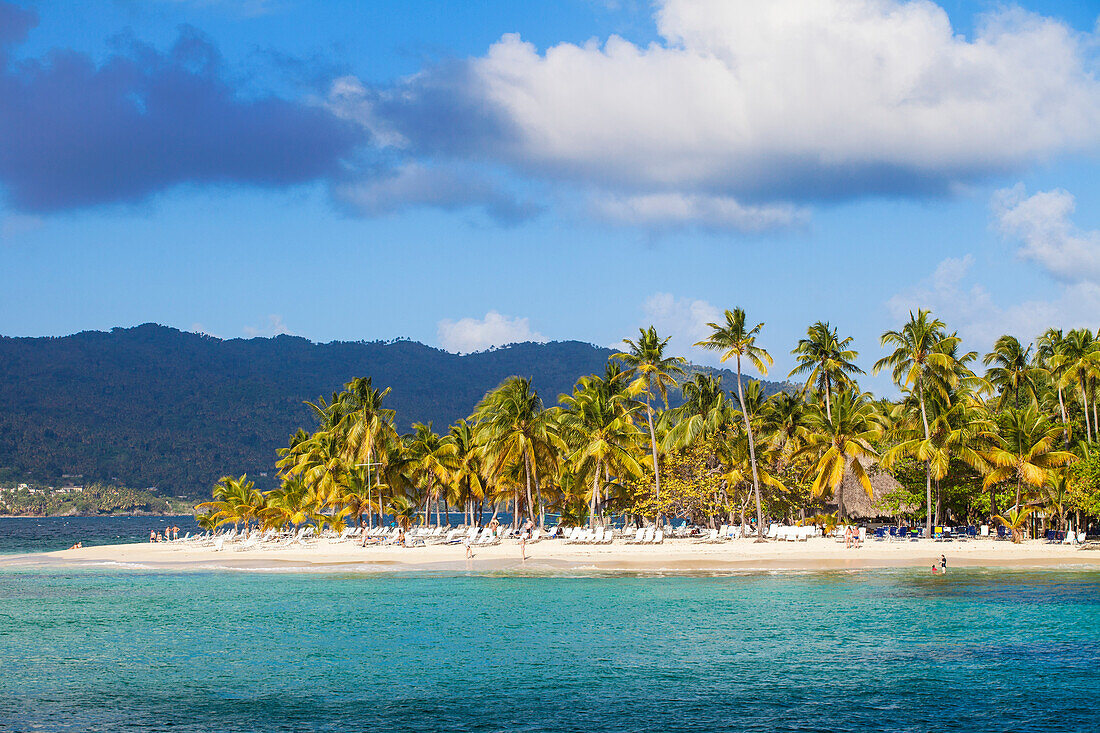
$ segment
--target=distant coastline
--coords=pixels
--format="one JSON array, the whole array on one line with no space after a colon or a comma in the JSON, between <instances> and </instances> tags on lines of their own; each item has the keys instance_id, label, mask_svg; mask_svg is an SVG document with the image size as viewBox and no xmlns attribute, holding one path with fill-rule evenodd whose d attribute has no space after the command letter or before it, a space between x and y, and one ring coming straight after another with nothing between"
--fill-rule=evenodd
<instances>
[{"instance_id":1,"label":"distant coastline","mask_svg":"<svg viewBox=\"0 0 1100 733\"><path fill-rule=\"evenodd\" d=\"M189 512L163 512L134 511L130 512L108 513L82 512L68 512L41 514L26 513L10 514L0 514L0 519L14 519L18 518L27 519L59 518L76 517L84 518L97 517L188 517L193 515Z\"/></svg>"}]
</instances>

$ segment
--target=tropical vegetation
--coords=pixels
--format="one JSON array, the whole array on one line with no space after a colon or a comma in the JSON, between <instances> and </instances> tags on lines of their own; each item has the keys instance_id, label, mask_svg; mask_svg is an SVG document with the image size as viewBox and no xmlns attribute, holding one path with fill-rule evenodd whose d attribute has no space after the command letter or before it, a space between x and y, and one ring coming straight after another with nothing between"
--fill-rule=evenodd
<instances>
[{"instance_id":1,"label":"tropical vegetation","mask_svg":"<svg viewBox=\"0 0 1100 733\"><path fill-rule=\"evenodd\" d=\"M919 310L880 338L886 353L873 364L872 373L887 371L898 391L896 399L877 399L859 387L858 354L851 339L826 322L813 323L791 352L798 384L770 397L746 371L765 376L774 359L764 346L765 327L734 307L695 345L715 352L733 368L733 384L724 384L718 375L690 369L683 357L669 352L669 336L647 327L610 357L603 372L579 377L570 392L545 401L530 377L512 375L482 397L467 417L438 431L430 422L400 432L385 389L366 377L352 379L341 392L308 403L316 421L311 432L300 428L278 453L279 488L260 492L247 476L225 476L196 513L206 526L288 527L309 524L340 529L350 524L480 524L504 514L512 523L598 525L618 518L644 525L676 517L702 524L737 523L761 537L769 521L842 523L857 506L860 516L926 525L988 523L1003 525L1019 541L1029 528L1061 528L1100 513L1100 463L1095 410L1100 390L1100 342L1088 330L1049 330L1032 343L1003 335L984 356L963 349L961 337L927 310ZM875 489L880 475L891 477L890 489Z\"/></svg>"}]
</instances>

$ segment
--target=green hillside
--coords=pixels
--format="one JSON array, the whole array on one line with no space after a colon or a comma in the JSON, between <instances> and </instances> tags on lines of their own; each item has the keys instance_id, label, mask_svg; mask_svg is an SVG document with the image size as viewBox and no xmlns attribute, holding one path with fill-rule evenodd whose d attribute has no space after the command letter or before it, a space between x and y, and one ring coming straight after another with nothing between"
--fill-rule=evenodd
<instances>
[{"instance_id":1,"label":"green hillside","mask_svg":"<svg viewBox=\"0 0 1100 733\"><path fill-rule=\"evenodd\" d=\"M46 338L0 338L0 483L31 479L47 481L68 474L131 486L151 486L182 496L206 495L212 482L225 473L269 474L265 489L271 480L276 450L298 426L312 427L311 413L302 401L329 395L355 376L372 376L376 385L393 387L386 405L396 409L401 430L418 421L434 421L437 430L468 414L485 392L510 375L530 376L547 404L555 404L558 393L569 391L578 376L602 371L611 350L580 342L522 343L462 357L410 341L314 343L294 336L224 340L146 323L137 327ZM768 394L783 385L767 383Z\"/></svg>"}]
</instances>

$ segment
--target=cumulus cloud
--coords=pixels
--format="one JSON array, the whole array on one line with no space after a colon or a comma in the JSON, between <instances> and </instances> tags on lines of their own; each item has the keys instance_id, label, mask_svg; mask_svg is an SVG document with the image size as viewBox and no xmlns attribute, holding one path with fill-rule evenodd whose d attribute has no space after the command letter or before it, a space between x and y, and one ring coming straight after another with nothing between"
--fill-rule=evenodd
<instances>
[{"instance_id":1,"label":"cumulus cloud","mask_svg":"<svg viewBox=\"0 0 1100 733\"><path fill-rule=\"evenodd\" d=\"M1094 148L1100 138L1100 86L1094 77L1089 48L1095 39L1078 33L1059 21L1017 9L1003 9L985 16L970 40L954 30L944 9L926 0L662 0L656 18L661 41L644 47L615 36L586 44L560 43L542 51L513 33L504 36L481 57L427 69L388 88L370 88L347 79L334 89L332 105L370 128L379 139L408 154L492 160L529 176L582 184L594 198L593 210L628 223L695 221L737 229L792 223L790 203L878 194L939 195L962 183L1013 170L1063 151Z\"/></svg>"},{"instance_id":2,"label":"cumulus cloud","mask_svg":"<svg viewBox=\"0 0 1100 733\"><path fill-rule=\"evenodd\" d=\"M286 326L281 315L275 314L270 314L266 325L257 327L247 326L243 327L243 331L249 338L262 337L271 337L281 335L297 335ZM201 327L201 323L196 325Z\"/></svg>"},{"instance_id":3,"label":"cumulus cloud","mask_svg":"<svg viewBox=\"0 0 1100 733\"><path fill-rule=\"evenodd\" d=\"M1088 280L1095 282L1100 281L1100 230L1079 230L1070 219L1076 207L1076 197L1061 188L1028 196L1023 183L1012 188L1000 190L994 195L992 207L997 228L1007 237L1019 242L1018 255L1022 258L1035 263L1057 279L1069 282Z\"/></svg>"},{"instance_id":4,"label":"cumulus cloud","mask_svg":"<svg viewBox=\"0 0 1100 733\"><path fill-rule=\"evenodd\" d=\"M524 342L542 342L546 339L539 333L531 328L528 317L509 317L491 309L482 320L468 317L455 321L448 319L441 320L437 326L437 336L442 349L456 353L469 353L486 349L491 347Z\"/></svg>"},{"instance_id":5,"label":"cumulus cloud","mask_svg":"<svg viewBox=\"0 0 1100 733\"><path fill-rule=\"evenodd\" d=\"M1015 335L1026 343L1052 326L1067 329L1094 325L1096 313L1100 311L1100 285L1090 282L1067 283L1061 286L1057 297L1047 300L1014 300L1011 305L1004 306L995 301L990 292L972 277L973 256L968 254L962 258L945 258L930 276L916 286L892 297L886 305L894 321L901 321L918 308L930 309L952 329L957 329L968 347L984 352L990 349L997 338L1006 333Z\"/></svg>"},{"instance_id":6,"label":"cumulus cloud","mask_svg":"<svg viewBox=\"0 0 1100 733\"><path fill-rule=\"evenodd\" d=\"M35 15L0 0L0 183L11 206L24 212L47 212L106 203L138 201L175 185L231 183L264 186L286 186L332 176L341 171L341 162L366 138L363 130L320 106L269 96L248 97L229 80L218 50L195 29L183 27L176 42L166 53L132 41L98 64L85 54L58 48L42 58L11 61L6 50L23 41L37 21Z\"/></svg>"},{"instance_id":7,"label":"cumulus cloud","mask_svg":"<svg viewBox=\"0 0 1100 733\"><path fill-rule=\"evenodd\" d=\"M655 193L629 196L605 195L594 197L591 203L593 213L599 218L615 223L656 228L677 228L695 225L707 229L732 229L749 232L765 230L789 225L808 219L805 210L787 204L754 206L741 204L731 197L674 193Z\"/></svg>"}]
</instances>

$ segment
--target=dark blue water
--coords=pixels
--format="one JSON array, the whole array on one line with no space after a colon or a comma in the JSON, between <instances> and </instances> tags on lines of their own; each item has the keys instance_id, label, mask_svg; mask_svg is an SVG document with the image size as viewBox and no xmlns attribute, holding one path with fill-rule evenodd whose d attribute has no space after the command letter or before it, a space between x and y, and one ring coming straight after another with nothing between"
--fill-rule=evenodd
<instances>
[{"instance_id":1,"label":"dark blue water","mask_svg":"<svg viewBox=\"0 0 1100 733\"><path fill-rule=\"evenodd\" d=\"M1081 731L1099 728L1100 573L957 570L943 578L912 571L749 574L715 577L611 575L381 575L73 570L0 571L0 729L17 731L586 731Z\"/></svg>"},{"instance_id":2,"label":"dark blue water","mask_svg":"<svg viewBox=\"0 0 1100 733\"><path fill-rule=\"evenodd\" d=\"M139 542L147 542L151 529L163 533L166 527L179 526L182 536L188 532L195 533L201 531L191 516L169 517L158 517L103 516L91 517L0 518L0 554L11 554L63 550L81 541L85 546Z\"/></svg>"}]
</instances>

